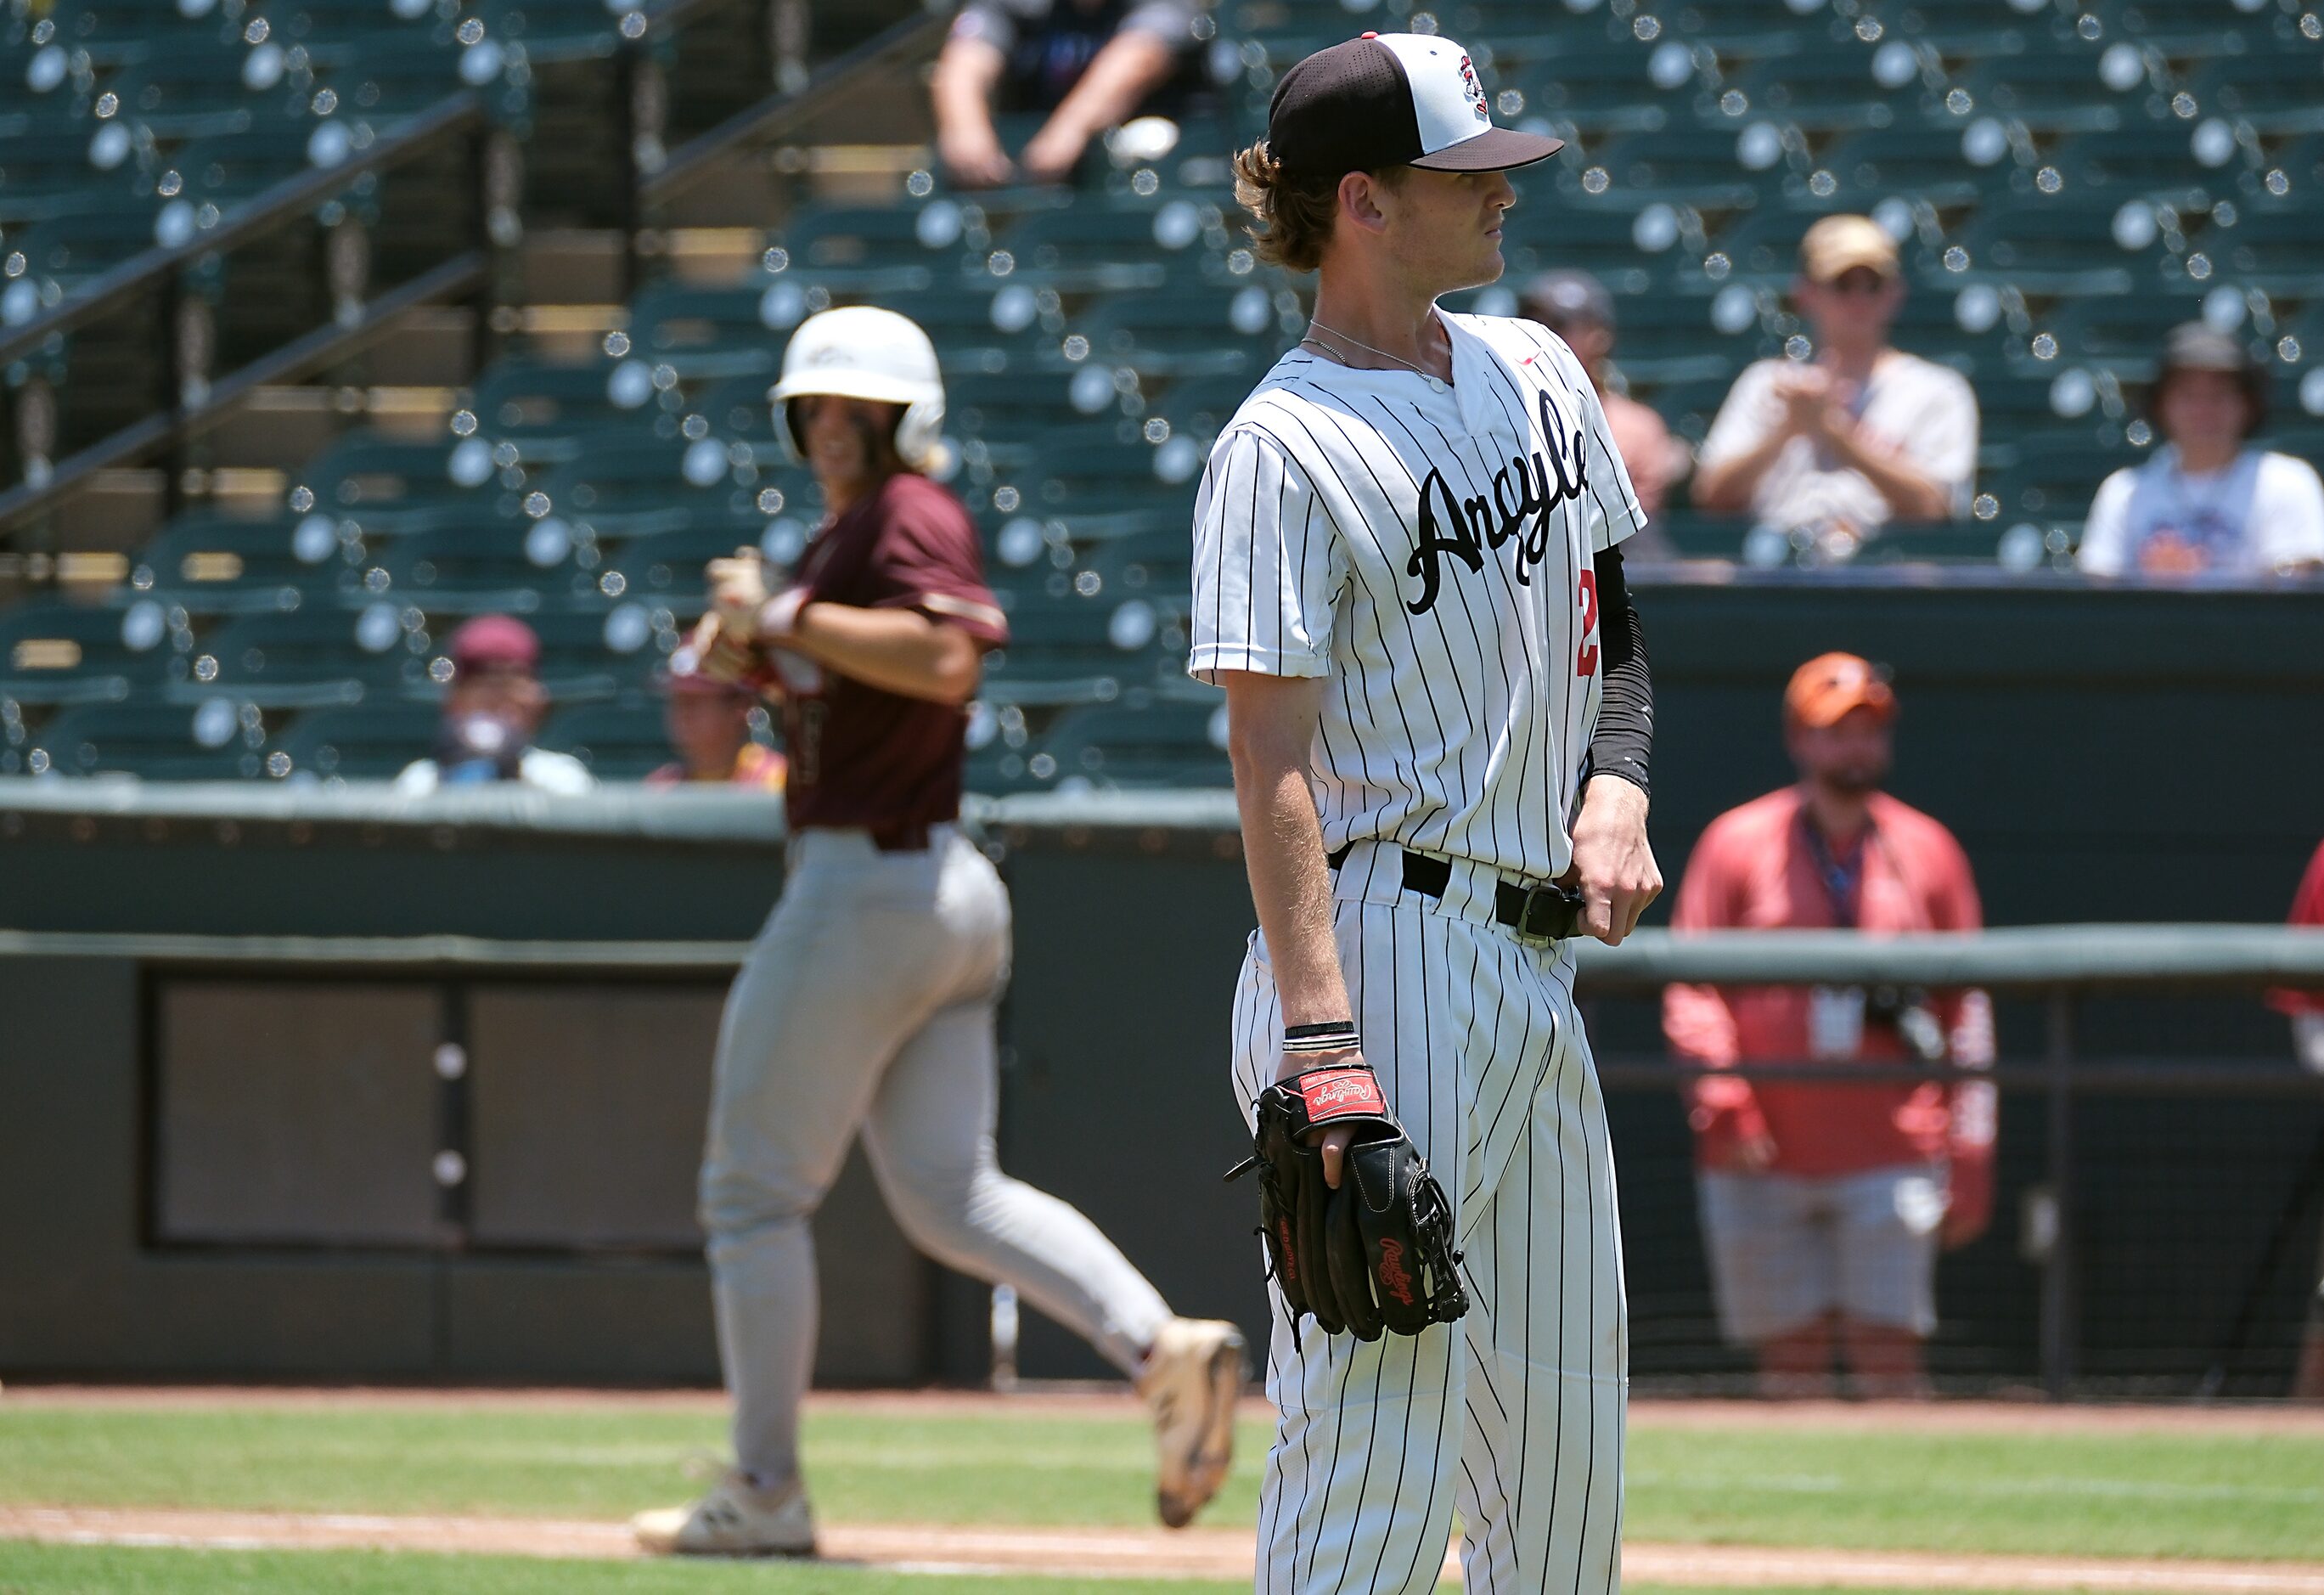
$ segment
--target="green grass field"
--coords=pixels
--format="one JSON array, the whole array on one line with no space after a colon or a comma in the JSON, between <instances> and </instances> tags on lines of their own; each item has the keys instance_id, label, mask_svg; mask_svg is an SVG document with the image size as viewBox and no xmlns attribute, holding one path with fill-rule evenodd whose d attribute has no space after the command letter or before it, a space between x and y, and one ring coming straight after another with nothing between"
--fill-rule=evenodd
<instances>
[{"instance_id":1,"label":"green grass field","mask_svg":"<svg viewBox=\"0 0 2324 1595\"><path fill-rule=\"evenodd\" d=\"M2136 1556L2324 1560L2324 1433L2044 1426L2022 1432L1702 1423L1660 1415L1633 1426L1628 1532L1634 1541ZM0 1503L538 1516L610 1519L693 1495L715 1462L723 1425L715 1415L647 1409L54 1407L0 1399ZM1146 1526L1151 1522L1148 1439L1143 1424L1121 1412L868 1411L829 1407L809 1415L806 1447L819 1515L828 1521ZM1056 1582L985 1577L958 1580L816 1566L684 1567L314 1552L272 1554L0 1545L0 1590L410 1590L717 1591L847 1595L1055 1595ZM1235 1477L1203 1520L1214 1527L1250 1524L1267 1429L1246 1424ZM1185 1595L1225 1586L1105 1584L1116 1595L1166 1590Z\"/></svg>"}]
</instances>

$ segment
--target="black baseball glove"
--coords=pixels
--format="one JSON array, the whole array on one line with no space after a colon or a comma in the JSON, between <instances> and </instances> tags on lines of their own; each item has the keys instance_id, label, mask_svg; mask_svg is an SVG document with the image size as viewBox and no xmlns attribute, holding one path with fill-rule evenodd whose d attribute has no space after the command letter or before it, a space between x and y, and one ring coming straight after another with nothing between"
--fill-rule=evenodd
<instances>
[{"instance_id":1,"label":"black baseball glove","mask_svg":"<svg viewBox=\"0 0 2324 1595\"><path fill-rule=\"evenodd\" d=\"M1296 1323L1311 1312L1327 1333L1351 1332L1370 1342L1384 1330L1416 1335L1433 1323L1456 1322L1469 1308L1458 1277L1451 1205L1414 1144L1390 1113L1371 1069L1360 1065L1314 1069L1268 1087L1258 1099L1254 1156L1228 1175L1230 1181L1255 1168L1260 1176L1261 1227L1273 1274ZM1326 1185L1321 1151L1305 1141L1309 1130L1343 1126L1355 1128L1337 1191Z\"/></svg>"}]
</instances>

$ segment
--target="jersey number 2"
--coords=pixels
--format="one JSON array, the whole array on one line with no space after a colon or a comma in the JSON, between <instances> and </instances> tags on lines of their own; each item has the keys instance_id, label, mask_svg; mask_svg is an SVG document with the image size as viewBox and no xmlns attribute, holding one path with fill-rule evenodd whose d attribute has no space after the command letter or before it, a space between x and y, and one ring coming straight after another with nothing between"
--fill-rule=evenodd
<instances>
[{"instance_id":1,"label":"jersey number 2","mask_svg":"<svg viewBox=\"0 0 2324 1595\"><path fill-rule=\"evenodd\" d=\"M1590 678L1597 673L1600 650L1593 640L1599 622L1599 602L1594 569L1584 569L1580 573L1579 601L1581 614L1580 641L1574 670L1577 678Z\"/></svg>"}]
</instances>

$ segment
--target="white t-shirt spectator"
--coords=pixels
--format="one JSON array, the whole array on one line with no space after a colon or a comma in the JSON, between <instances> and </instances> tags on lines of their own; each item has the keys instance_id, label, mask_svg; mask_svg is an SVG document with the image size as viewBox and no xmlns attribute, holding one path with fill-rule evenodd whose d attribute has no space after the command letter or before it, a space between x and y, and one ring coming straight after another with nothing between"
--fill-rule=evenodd
<instances>
[{"instance_id":1,"label":"white t-shirt spectator","mask_svg":"<svg viewBox=\"0 0 2324 1595\"><path fill-rule=\"evenodd\" d=\"M519 757L517 783L555 795L572 795L592 791L597 784L586 766L573 756L537 748L529 748ZM404 768L394 780L395 790L405 795L425 795L436 791L445 784L436 760L423 757Z\"/></svg>"},{"instance_id":2,"label":"white t-shirt spectator","mask_svg":"<svg viewBox=\"0 0 2324 1595\"><path fill-rule=\"evenodd\" d=\"M2166 446L2142 466L2117 470L2100 485L2090 508L2078 554L2080 568L2091 575L2116 576L2139 571L2176 574L2200 571L2256 576L2324 560L2324 484L2307 461L2284 454L2247 447L2221 471L2190 474L2180 467L2176 448Z\"/></svg>"},{"instance_id":3,"label":"white t-shirt spectator","mask_svg":"<svg viewBox=\"0 0 2324 1595\"><path fill-rule=\"evenodd\" d=\"M1894 349L1879 359L1854 409L1861 436L1897 452L1947 490L1956 519L1968 513L1974 478L1978 429L1977 401L1969 383L1951 369ZM1846 526L1868 537L1894 517L1889 504L1873 484L1807 438L1792 438L1756 484L1750 509L1755 520L1787 530ZM1699 452L1697 472L1748 452L1782 427L1785 406L1775 389L1778 374L1795 366L1787 359L1757 361L1738 377Z\"/></svg>"}]
</instances>

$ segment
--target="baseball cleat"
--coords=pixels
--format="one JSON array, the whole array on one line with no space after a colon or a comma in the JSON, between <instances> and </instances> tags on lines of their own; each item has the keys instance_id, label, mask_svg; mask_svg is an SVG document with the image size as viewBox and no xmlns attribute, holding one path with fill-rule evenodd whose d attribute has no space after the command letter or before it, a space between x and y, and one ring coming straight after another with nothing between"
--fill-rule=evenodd
<instances>
[{"instance_id":1,"label":"baseball cleat","mask_svg":"<svg viewBox=\"0 0 2324 1595\"><path fill-rule=\"evenodd\" d=\"M1244 1337L1231 1323L1176 1317L1161 1326L1137 1388L1153 1410L1157 1453L1157 1501L1158 1515L1167 1527L1185 1527L1222 1487L1231 1465L1235 1411L1246 1378Z\"/></svg>"},{"instance_id":2,"label":"baseball cleat","mask_svg":"<svg viewBox=\"0 0 2324 1595\"><path fill-rule=\"evenodd\" d=\"M656 1509L636 1515L631 1524L640 1547L650 1554L724 1556L812 1556L816 1550L816 1537L810 1507L802 1484L797 1481L777 1490L761 1490L738 1471L730 1471L700 1500L689 1507Z\"/></svg>"}]
</instances>

